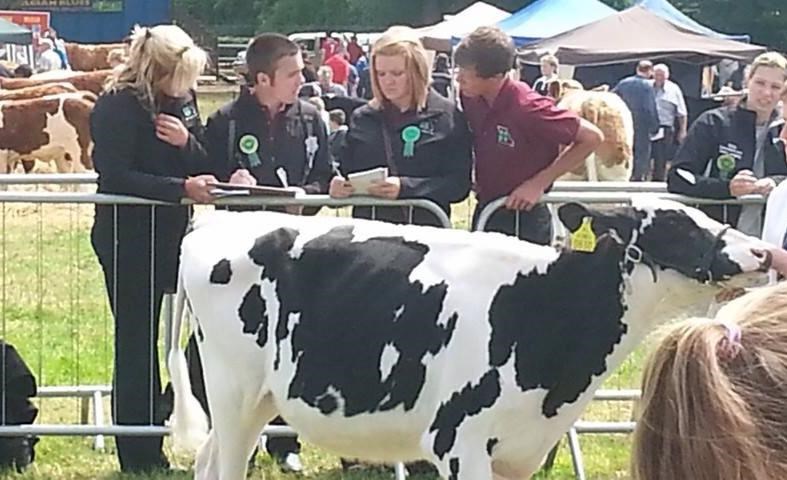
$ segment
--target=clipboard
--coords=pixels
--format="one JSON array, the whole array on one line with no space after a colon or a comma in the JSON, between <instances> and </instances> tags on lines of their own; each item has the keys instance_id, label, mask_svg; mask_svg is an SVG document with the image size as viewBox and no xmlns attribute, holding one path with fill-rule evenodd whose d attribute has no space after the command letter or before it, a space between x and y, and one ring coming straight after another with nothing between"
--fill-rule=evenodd
<instances>
[{"instance_id":1,"label":"clipboard","mask_svg":"<svg viewBox=\"0 0 787 480\"><path fill-rule=\"evenodd\" d=\"M207 185L216 188L211 193L217 196L234 196L243 195L264 196L287 197L292 198L296 197L297 192L293 190L279 187L275 187L255 185L243 185L220 182L212 182Z\"/></svg>"}]
</instances>

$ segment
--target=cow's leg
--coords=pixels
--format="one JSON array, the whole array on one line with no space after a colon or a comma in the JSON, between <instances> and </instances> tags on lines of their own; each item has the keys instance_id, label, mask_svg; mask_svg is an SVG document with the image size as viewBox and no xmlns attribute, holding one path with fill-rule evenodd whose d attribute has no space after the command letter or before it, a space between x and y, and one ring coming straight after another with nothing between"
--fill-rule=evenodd
<instances>
[{"instance_id":1,"label":"cow's leg","mask_svg":"<svg viewBox=\"0 0 787 480\"><path fill-rule=\"evenodd\" d=\"M218 465L218 446L216 442L216 435L214 430L211 430L206 441L201 447L198 452L195 460L194 471L195 473L194 480L207 480L219 478Z\"/></svg>"},{"instance_id":2,"label":"cow's leg","mask_svg":"<svg viewBox=\"0 0 787 480\"><path fill-rule=\"evenodd\" d=\"M443 479L450 480L493 480L497 477L493 476L491 460L487 453L484 445L459 445L447 453L442 460L437 463L438 469Z\"/></svg>"},{"instance_id":3,"label":"cow's leg","mask_svg":"<svg viewBox=\"0 0 787 480\"><path fill-rule=\"evenodd\" d=\"M203 357L203 363L209 409L211 413L212 429L208 440L200 453L205 466L206 475L200 478L195 471L195 478L217 480L245 480L249 461L264 426L278 413L269 395L260 395L258 379L235 377L229 380L226 372L233 370L231 366L221 361L215 362L216 357L205 352L204 345L200 345L200 353Z\"/></svg>"},{"instance_id":4,"label":"cow's leg","mask_svg":"<svg viewBox=\"0 0 787 480\"><path fill-rule=\"evenodd\" d=\"M238 408L233 412L226 411L220 416L214 418L214 428L218 445L219 475L219 480L241 480L245 479L250 458L265 426L277 413L272 402L263 400L254 408Z\"/></svg>"}]
</instances>

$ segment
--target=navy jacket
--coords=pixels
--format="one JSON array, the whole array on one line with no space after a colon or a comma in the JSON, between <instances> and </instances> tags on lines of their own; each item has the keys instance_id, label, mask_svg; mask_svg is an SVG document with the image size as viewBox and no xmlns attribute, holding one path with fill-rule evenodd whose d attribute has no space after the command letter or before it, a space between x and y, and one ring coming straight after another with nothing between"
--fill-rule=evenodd
<instances>
[{"instance_id":1,"label":"navy jacket","mask_svg":"<svg viewBox=\"0 0 787 480\"><path fill-rule=\"evenodd\" d=\"M397 171L388 174L400 177L401 187L399 198L425 198L433 201L450 215L450 204L464 200L468 195L471 184L472 152L472 139L464 115L452 102L431 89L428 95L425 108L393 124L388 121L384 111L368 105L360 108L354 112L339 163L341 172L345 175L378 167L388 167L383 129L387 130L391 145L392 160ZM414 147L413 156L405 157L402 130L412 125L422 132ZM374 218L395 222L409 222L409 213L395 208L383 209L377 208ZM412 220L416 223L435 224L434 217L416 209ZM369 208L356 208L353 215L366 218L372 216Z\"/></svg>"},{"instance_id":2,"label":"navy jacket","mask_svg":"<svg viewBox=\"0 0 787 480\"><path fill-rule=\"evenodd\" d=\"M756 116L755 112L743 108L729 107L720 107L705 112L693 123L684 142L678 150L667 178L667 185L670 192L703 198L726 199L732 198L729 188L730 181L739 170L752 169L755 154L756 142L755 126ZM780 177L787 175L787 163L784 146L779 136L784 120L777 117L774 113L765 142L764 172L765 176ZM718 158L725 154L733 157L735 161L733 169L727 173L720 171ZM735 226L740 211L740 207L728 207L726 220ZM706 212L718 220L724 221L722 207L706 207Z\"/></svg>"}]
</instances>

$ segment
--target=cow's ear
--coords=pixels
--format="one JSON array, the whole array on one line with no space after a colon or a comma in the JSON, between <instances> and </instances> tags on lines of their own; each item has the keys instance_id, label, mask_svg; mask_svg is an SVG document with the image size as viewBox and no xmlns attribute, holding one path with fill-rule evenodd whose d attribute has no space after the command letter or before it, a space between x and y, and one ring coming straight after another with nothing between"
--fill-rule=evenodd
<instances>
[{"instance_id":1,"label":"cow's ear","mask_svg":"<svg viewBox=\"0 0 787 480\"><path fill-rule=\"evenodd\" d=\"M558 210L558 216L565 227L572 232L576 231L581 225L583 218L593 215L585 206L574 202L573 202L562 205Z\"/></svg>"}]
</instances>

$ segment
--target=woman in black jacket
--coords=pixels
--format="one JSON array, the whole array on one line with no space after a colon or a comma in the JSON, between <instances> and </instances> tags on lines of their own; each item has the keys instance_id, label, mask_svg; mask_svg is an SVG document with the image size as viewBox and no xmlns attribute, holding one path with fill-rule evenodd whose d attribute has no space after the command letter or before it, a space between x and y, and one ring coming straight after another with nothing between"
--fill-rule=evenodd
<instances>
[{"instance_id":1,"label":"woman in black jacket","mask_svg":"<svg viewBox=\"0 0 787 480\"><path fill-rule=\"evenodd\" d=\"M93 159L98 175L98 193L129 195L175 203L186 197L199 202L211 201L210 184L215 178L209 175L192 176L207 168L207 159L200 144L201 123L192 87L206 63L206 54L177 26L163 25L150 28L136 28L132 35L129 59L108 83L106 90L98 100L91 118L91 130L94 143ZM163 417L157 348L162 293L174 290L178 268L179 246L189 219L188 206L132 206L96 205L91 241L104 273L106 286L115 322L115 351L113 397L113 416L116 423L122 425L163 425ZM117 447L122 471L136 472L169 467L162 450L162 437L117 437Z\"/></svg>"},{"instance_id":2,"label":"woman in black jacket","mask_svg":"<svg viewBox=\"0 0 787 480\"><path fill-rule=\"evenodd\" d=\"M454 103L430 89L430 69L426 53L414 31L406 27L392 27L374 45L371 55L371 71L374 100L354 112L339 161L341 173L332 179L329 192L332 197L341 198L356 194L364 194L387 199L404 199L421 198L433 201L450 215L450 204L464 200L469 193L472 163L472 139L463 114ZM399 223L438 225L436 217L422 209L411 210L405 207L355 207L353 213L355 217L370 218ZM345 176L377 167L388 167L388 178L375 184L365 192L356 192Z\"/></svg>"}]
</instances>

